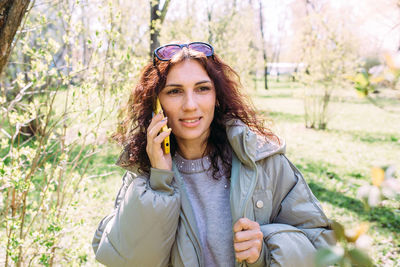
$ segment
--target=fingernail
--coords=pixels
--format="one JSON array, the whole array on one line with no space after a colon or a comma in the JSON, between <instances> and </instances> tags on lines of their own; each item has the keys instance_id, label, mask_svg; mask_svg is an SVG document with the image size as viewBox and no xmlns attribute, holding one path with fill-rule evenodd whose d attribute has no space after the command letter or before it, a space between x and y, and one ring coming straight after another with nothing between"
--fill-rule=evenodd
<instances>
[{"instance_id":1,"label":"fingernail","mask_svg":"<svg viewBox=\"0 0 400 267\"><path fill-rule=\"evenodd\" d=\"M162 121L166 121L168 118L169 117L164 117Z\"/></svg>"}]
</instances>

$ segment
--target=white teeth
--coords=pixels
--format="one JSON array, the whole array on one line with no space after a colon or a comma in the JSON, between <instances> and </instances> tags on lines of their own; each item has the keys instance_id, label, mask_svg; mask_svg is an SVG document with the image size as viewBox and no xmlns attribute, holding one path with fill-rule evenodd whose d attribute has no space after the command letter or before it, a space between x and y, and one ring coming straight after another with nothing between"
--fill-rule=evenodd
<instances>
[{"instance_id":1,"label":"white teeth","mask_svg":"<svg viewBox=\"0 0 400 267\"><path fill-rule=\"evenodd\" d=\"M200 119L196 119L192 120L182 120L182 121L190 123L198 121Z\"/></svg>"}]
</instances>

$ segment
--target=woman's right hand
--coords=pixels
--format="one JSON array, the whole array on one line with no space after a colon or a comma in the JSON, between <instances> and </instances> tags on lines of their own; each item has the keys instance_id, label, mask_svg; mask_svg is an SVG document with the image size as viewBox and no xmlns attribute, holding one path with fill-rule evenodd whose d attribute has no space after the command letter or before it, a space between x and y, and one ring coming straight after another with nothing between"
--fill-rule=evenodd
<instances>
[{"instance_id":1,"label":"woman's right hand","mask_svg":"<svg viewBox=\"0 0 400 267\"><path fill-rule=\"evenodd\" d=\"M159 169L172 170L172 159L170 153L166 154L164 152L161 145L163 141L166 137L170 135L171 131L170 127L167 131L160 133L162 127L167 124L167 117L163 117L162 112L160 112L153 117L149 126L147 130L147 142L146 151L150 160L151 167Z\"/></svg>"}]
</instances>

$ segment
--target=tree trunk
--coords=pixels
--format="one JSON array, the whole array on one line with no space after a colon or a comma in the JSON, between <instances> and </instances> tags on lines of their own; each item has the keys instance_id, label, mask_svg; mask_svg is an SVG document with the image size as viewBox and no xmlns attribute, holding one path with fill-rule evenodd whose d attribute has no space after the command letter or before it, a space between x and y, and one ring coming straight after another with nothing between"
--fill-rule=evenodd
<instances>
[{"instance_id":1,"label":"tree trunk","mask_svg":"<svg viewBox=\"0 0 400 267\"><path fill-rule=\"evenodd\" d=\"M159 12L159 1L157 0L150 0L150 52L150 59L152 56L152 54L155 49L160 46L159 41L159 27L157 27L157 21L159 17L157 13L158 10Z\"/></svg>"},{"instance_id":2,"label":"tree trunk","mask_svg":"<svg viewBox=\"0 0 400 267\"><path fill-rule=\"evenodd\" d=\"M12 49L12 44L15 35L19 27L31 0L2 0L0 3L0 74L1 74L6 64Z\"/></svg>"},{"instance_id":3,"label":"tree trunk","mask_svg":"<svg viewBox=\"0 0 400 267\"><path fill-rule=\"evenodd\" d=\"M207 2L207 18L208 34L209 32L208 39L208 43L212 44L214 40L213 33L212 28L211 30L212 16L212 6L210 7L208 3L208 0Z\"/></svg>"},{"instance_id":4,"label":"tree trunk","mask_svg":"<svg viewBox=\"0 0 400 267\"><path fill-rule=\"evenodd\" d=\"M279 43L276 48L275 55L274 63L275 61L279 67L280 59L280 41L278 41ZM277 77L276 81L279 82L280 76L280 68L278 67L277 70Z\"/></svg>"},{"instance_id":5,"label":"tree trunk","mask_svg":"<svg viewBox=\"0 0 400 267\"><path fill-rule=\"evenodd\" d=\"M260 29L262 41L263 62L264 64L264 87L267 91L268 87L268 74L267 57L266 48L264 34L263 24L262 7L262 0L259 0L259 13Z\"/></svg>"},{"instance_id":6,"label":"tree trunk","mask_svg":"<svg viewBox=\"0 0 400 267\"><path fill-rule=\"evenodd\" d=\"M152 58L153 52L156 48L160 46L159 38L161 27L164 21L168 8L170 1L171 0L166 0L161 10L160 7L160 1L158 0L150 0L150 54L150 58Z\"/></svg>"},{"instance_id":7,"label":"tree trunk","mask_svg":"<svg viewBox=\"0 0 400 267\"><path fill-rule=\"evenodd\" d=\"M85 31L81 33L79 37L81 41L82 47L83 45L82 58L83 66L87 66L89 61L89 52L87 36L87 31L85 30ZM88 25L88 23L89 25L87 16L81 16L81 22L84 28L84 29L89 29ZM87 10L86 11L86 6L88 6L88 2L85 0L84 0L83 5L82 3L81 10L82 14L86 14Z\"/></svg>"}]
</instances>

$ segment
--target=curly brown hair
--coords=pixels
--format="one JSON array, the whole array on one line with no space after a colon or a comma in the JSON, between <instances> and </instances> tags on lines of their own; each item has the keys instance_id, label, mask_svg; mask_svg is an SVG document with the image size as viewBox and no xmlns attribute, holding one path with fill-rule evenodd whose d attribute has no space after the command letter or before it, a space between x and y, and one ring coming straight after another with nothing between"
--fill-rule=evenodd
<instances>
[{"instance_id":1,"label":"curly brown hair","mask_svg":"<svg viewBox=\"0 0 400 267\"><path fill-rule=\"evenodd\" d=\"M231 67L226 64L215 54L211 57L207 57L203 54L196 51L184 48L169 61L158 61L154 66L152 62L145 66L140 76L139 82L131 93L126 109L128 114L120 124L116 133L112 134L114 139L124 146L129 156L129 163L136 167L140 173L149 173L151 165L146 151L147 139L147 130L152 118L153 105L155 98L164 87L169 70L174 65L185 60L196 60L202 65L213 82L216 90L216 105L213 120L210 127L210 133L204 155L208 154L212 162L213 176L216 179L220 178L221 174L218 164L218 159L222 160L223 170L222 174L229 178L231 166L230 153L230 146L226 135L225 122L231 119L238 119L247 125L250 129L272 141L279 141L278 137L269 130L264 124L264 119L259 118L252 103L248 97L241 93L240 89L242 88L239 76ZM176 139L172 132L170 136L171 142L171 152L173 156L177 147Z\"/></svg>"}]
</instances>

